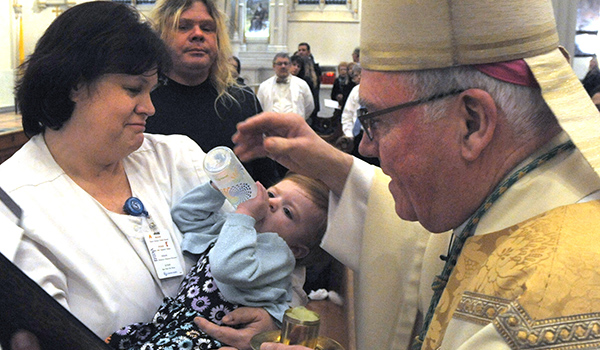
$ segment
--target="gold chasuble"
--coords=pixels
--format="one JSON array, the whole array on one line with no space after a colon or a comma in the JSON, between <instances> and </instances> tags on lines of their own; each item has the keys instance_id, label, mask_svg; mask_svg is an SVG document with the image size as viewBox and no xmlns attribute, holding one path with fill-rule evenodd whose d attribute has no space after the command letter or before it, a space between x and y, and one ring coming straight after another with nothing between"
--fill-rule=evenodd
<instances>
[{"instance_id":1,"label":"gold chasuble","mask_svg":"<svg viewBox=\"0 0 600 350\"><path fill-rule=\"evenodd\" d=\"M456 265L433 318L423 348L436 350L440 346L451 317L483 326L492 322L498 332L512 349L588 349L600 347L600 313L595 312L600 304L600 276L597 272L600 265L600 200L560 207L516 225L497 232L469 238L466 243ZM575 340L579 346L573 348Z\"/></svg>"}]
</instances>

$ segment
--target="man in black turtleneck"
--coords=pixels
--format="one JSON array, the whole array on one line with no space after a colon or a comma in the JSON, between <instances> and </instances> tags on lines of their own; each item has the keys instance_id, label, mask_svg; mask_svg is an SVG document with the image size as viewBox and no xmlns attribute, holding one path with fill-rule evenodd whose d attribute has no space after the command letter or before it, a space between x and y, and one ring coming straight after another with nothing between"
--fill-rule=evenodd
<instances>
[{"instance_id":1,"label":"man in black turtleneck","mask_svg":"<svg viewBox=\"0 0 600 350\"><path fill-rule=\"evenodd\" d=\"M173 26L174 18L172 14L176 13L180 4L175 1L167 1L160 3L154 13L154 19L158 31L170 48L173 66L164 79L164 84L157 88L151 95L156 111L155 115L147 120L146 131L150 133L187 135L200 145L205 152L217 146L234 147L230 137L235 133L237 123L262 111L260 104L251 89L237 85L231 73L232 66L229 62L231 51L223 15L211 0L196 0L189 8L183 8L177 26ZM283 175L273 161L266 158L244 164L251 175L265 186L269 186Z\"/></svg>"}]
</instances>

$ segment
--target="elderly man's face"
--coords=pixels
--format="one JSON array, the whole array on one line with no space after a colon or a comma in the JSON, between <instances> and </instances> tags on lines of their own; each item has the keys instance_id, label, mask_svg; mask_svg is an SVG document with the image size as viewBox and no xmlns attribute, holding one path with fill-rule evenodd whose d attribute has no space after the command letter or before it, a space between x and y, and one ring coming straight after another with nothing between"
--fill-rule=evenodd
<instances>
[{"instance_id":1,"label":"elderly man's face","mask_svg":"<svg viewBox=\"0 0 600 350\"><path fill-rule=\"evenodd\" d=\"M273 67L275 71L276 76L279 78L285 78L290 75L289 74L290 64L290 60L287 58L279 57L278 56L273 64Z\"/></svg>"},{"instance_id":2,"label":"elderly man's face","mask_svg":"<svg viewBox=\"0 0 600 350\"><path fill-rule=\"evenodd\" d=\"M360 153L369 156L379 157L383 172L391 177L389 189L394 198L397 213L402 219L413 221L417 220L431 231L440 232L449 229L438 225L446 222L447 216L454 214L447 210L448 204L456 194L453 187L453 182L460 179L455 166L460 160L460 141L457 119L449 115L437 121L426 121L424 114L424 105L410 107L376 117L372 142L365 134L360 145ZM363 70L360 91L361 101L369 111L379 110L413 100L412 93L408 88L402 73L386 73Z\"/></svg>"}]
</instances>

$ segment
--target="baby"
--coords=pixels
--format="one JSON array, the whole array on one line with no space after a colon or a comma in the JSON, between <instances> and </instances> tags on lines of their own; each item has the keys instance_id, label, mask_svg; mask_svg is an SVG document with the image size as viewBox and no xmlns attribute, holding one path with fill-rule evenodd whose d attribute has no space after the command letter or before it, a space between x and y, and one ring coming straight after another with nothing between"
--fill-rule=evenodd
<instances>
[{"instance_id":1,"label":"baby","mask_svg":"<svg viewBox=\"0 0 600 350\"><path fill-rule=\"evenodd\" d=\"M323 252L319 246L327 225L328 189L322 182L297 174L289 173L279 182L267 190L257 181L258 192L257 196L240 204L234 213L224 214L220 210L226 198L208 182L187 193L171 210L174 221L184 235L181 249L199 255L198 262L186 276L175 298L165 298L151 323L138 323L124 327L107 338L107 343L116 349L217 349L224 345L199 330L193 321L198 315L218 324L224 316L239 306L262 307L280 322L292 298L292 285L291 276L296 264L307 264L318 259Z\"/></svg>"}]
</instances>

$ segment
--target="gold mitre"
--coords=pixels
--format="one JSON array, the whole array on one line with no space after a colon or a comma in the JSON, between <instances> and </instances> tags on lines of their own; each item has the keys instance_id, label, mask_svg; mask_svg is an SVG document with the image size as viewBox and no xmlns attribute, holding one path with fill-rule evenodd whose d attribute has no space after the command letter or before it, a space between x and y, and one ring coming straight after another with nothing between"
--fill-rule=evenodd
<instances>
[{"instance_id":1,"label":"gold mitre","mask_svg":"<svg viewBox=\"0 0 600 350\"><path fill-rule=\"evenodd\" d=\"M500 62L521 59L527 63L542 91L542 95L562 126L595 170L600 174L600 115L560 50L551 0L371 0L362 2L361 37L361 65L363 69L381 71L406 71Z\"/></svg>"}]
</instances>

